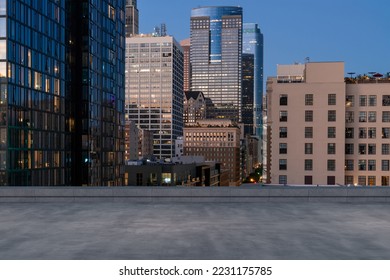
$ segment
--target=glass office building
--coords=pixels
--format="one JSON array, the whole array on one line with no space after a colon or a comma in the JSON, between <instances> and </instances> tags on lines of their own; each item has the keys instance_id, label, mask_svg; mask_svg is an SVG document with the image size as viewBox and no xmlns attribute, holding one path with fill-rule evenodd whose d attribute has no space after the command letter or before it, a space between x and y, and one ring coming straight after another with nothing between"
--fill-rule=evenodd
<instances>
[{"instance_id":1,"label":"glass office building","mask_svg":"<svg viewBox=\"0 0 390 280\"><path fill-rule=\"evenodd\" d=\"M254 76L253 87L254 121L254 134L261 139L262 137L263 118L262 115L263 91L263 35L259 29L258 24L252 23L243 23L243 54L250 54L254 56Z\"/></svg>"},{"instance_id":2,"label":"glass office building","mask_svg":"<svg viewBox=\"0 0 390 280\"><path fill-rule=\"evenodd\" d=\"M213 118L229 119L236 122L240 122L242 118L242 90L241 86L242 72L241 66L242 62L242 8L238 7L222 7L210 6L192 9L190 26L191 34L190 60L192 68L191 82L192 82L191 90L203 92L208 101L207 108L207 118Z\"/></svg>"},{"instance_id":3,"label":"glass office building","mask_svg":"<svg viewBox=\"0 0 390 280\"><path fill-rule=\"evenodd\" d=\"M124 113L124 35L124 2L120 0L115 1L75 0L60 1L56 0L39 1L11 0L0 0L0 184L13 186L104 185L122 184L120 167L123 161L121 144Z\"/></svg>"}]
</instances>

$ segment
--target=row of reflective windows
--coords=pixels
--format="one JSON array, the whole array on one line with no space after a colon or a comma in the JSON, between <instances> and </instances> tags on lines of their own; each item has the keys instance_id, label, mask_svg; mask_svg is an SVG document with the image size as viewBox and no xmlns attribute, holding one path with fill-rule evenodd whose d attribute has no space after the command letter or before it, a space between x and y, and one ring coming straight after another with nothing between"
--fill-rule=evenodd
<instances>
[{"instance_id":1,"label":"row of reflective windows","mask_svg":"<svg viewBox=\"0 0 390 280\"><path fill-rule=\"evenodd\" d=\"M345 185L373 186L377 185L377 181L376 183L377 177L375 176L363 176L361 175L357 176L357 181L355 181L355 177L351 175L346 175L344 181L345 179ZM383 186L389 186L390 182L390 176L381 176L380 179L380 185ZM313 183L313 176L311 175L305 175L303 179L304 179L304 184L308 185L312 185ZM327 180L326 184L329 185L334 185L336 184L336 180L335 176L327 176ZM287 175L279 175L279 184L288 184L288 179Z\"/></svg>"},{"instance_id":2,"label":"row of reflective windows","mask_svg":"<svg viewBox=\"0 0 390 280\"><path fill-rule=\"evenodd\" d=\"M360 107L369 106L377 106L377 95L359 95L359 105ZM310 106L314 105L314 95L312 94L305 94L305 98L304 102L306 106ZM351 95L347 95L345 105L348 107L354 107L355 101L355 96ZM286 94L281 94L279 100L279 105L282 106L287 106L288 104L288 95ZM333 94L328 94L328 104L329 106L336 105L336 94L332 93ZM390 106L390 95L382 95L382 106Z\"/></svg>"}]
</instances>

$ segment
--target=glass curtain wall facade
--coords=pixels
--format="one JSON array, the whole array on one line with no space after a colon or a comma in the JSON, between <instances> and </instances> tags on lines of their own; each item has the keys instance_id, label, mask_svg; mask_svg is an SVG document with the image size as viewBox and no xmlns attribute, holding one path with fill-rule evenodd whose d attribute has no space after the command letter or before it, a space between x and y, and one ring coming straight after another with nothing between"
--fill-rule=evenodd
<instances>
[{"instance_id":1,"label":"glass curtain wall facade","mask_svg":"<svg viewBox=\"0 0 390 280\"><path fill-rule=\"evenodd\" d=\"M220 119L229 119L235 122L241 122L242 116L242 90L241 86L242 72L241 66L242 62L242 8L238 7L209 7L192 8L191 17L191 34L190 61L192 69L191 90L196 91L202 91L207 99L207 118Z\"/></svg>"},{"instance_id":2,"label":"glass curtain wall facade","mask_svg":"<svg viewBox=\"0 0 390 280\"><path fill-rule=\"evenodd\" d=\"M68 0L69 54L69 66L71 82L68 89L71 94L71 120L70 125L72 133L72 184L76 185L97 186L108 186L123 185L124 169L124 72L125 46L125 0Z\"/></svg>"},{"instance_id":3,"label":"glass curtain wall facade","mask_svg":"<svg viewBox=\"0 0 390 280\"><path fill-rule=\"evenodd\" d=\"M70 184L70 118L67 108L69 97L66 91L66 18L65 1L57 1L53 0L43 1L0 0L0 153L0 185L26 186L31 185L66 185Z\"/></svg>"},{"instance_id":4,"label":"glass curtain wall facade","mask_svg":"<svg viewBox=\"0 0 390 280\"><path fill-rule=\"evenodd\" d=\"M179 44L170 36L159 37L145 36L136 36L126 39L126 110L128 119L134 121L139 128L153 133L153 155L160 159L171 158L175 153L175 147L174 142L178 136L182 136L183 128L183 53Z\"/></svg>"},{"instance_id":5,"label":"glass curtain wall facade","mask_svg":"<svg viewBox=\"0 0 390 280\"><path fill-rule=\"evenodd\" d=\"M254 54L242 54L242 71L243 75L242 82L242 122L244 125L244 135L252 135L255 133L254 126Z\"/></svg>"},{"instance_id":6,"label":"glass curtain wall facade","mask_svg":"<svg viewBox=\"0 0 390 280\"><path fill-rule=\"evenodd\" d=\"M137 6L137 0L126 0L125 17L126 15L125 26L126 37L130 37L135 35L139 33L139 12Z\"/></svg>"},{"instance_id":7,"label":"glass curtain wall facade","mask_svg":"<svg viewBox=\"0 0 390 280\"><path fill-rule=\"evenodd\" d=\"M263 35L259 29L258 24L252 23L243 23L243 54L250 54L254 55L254 108L254 134L262 140L263 130L263 113L262 115L263 107L262 105L263 101L263 40Z\"/></svg>"}]
</instances>

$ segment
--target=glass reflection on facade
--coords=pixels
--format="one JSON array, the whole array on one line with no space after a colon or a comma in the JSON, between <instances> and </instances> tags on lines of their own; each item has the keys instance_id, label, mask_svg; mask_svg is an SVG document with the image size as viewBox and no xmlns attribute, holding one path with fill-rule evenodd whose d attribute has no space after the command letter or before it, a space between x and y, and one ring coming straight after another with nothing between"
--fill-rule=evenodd
<instances>
[{"instance_id":1,"label":"glass reflection on facade","mask_svg":"<svg viewBox=\"0 0 390 280\"><path fill-rule=\"evenodd\" d=\"M170 158L174 156L175 148L174 142L178 136L182 136L183 130L183 55L181 47L172 36L154 37L147 35L126 38L126 114L129 119L134 121L139 128L143 130L152 131L153 135L153 153L158 159Z\"/></svg>"},{"instance_id":2,"label":"glass reflection on facade","mask_svg":"<svg viewBox=\"0 0 390 280\"><path fill-rule=\"evenodd\" d=\"M243 23L243 54L252 54L254 57L254 89L253 87L254 95L254 121L255 129L254 134L261 139L263 134L262 127L263 120L262 113L263 109L262 105L263 99L263 35L259 29L258 24L252 23Z\"/></svg>"},{"instance_id":3,"label":"glass reflection on facade","mask_svg":"<svg viewBox=\"0 0 390 280\"><path fill-rule=\"evenodd\" d=\"M123 184L124 164L124 95L125 17L125 0L68 0L69 17L68 25L69 31L69 64L71 79L69 90L71 94L72 104L71 120L72 138L72 168L73 184L77 185L98 186L114 186Z\"/></svg>"},{"instance_id":4,"label":"glass reflection on facade","mask_svg":"<svg viewBox=\"0 0 390 280\"><path fill-rule=\"evenodd\" d=\"M98 185L119 185L123 176L123 152L122 142L124 115L124 35L124 0L55 0L37 1L15 0L0 0L0 185L25 186Z\"/></svg>"},{"instance_id":5,"label":"glass reflection on facade","mask_svg":"<svg viewBox=\"0 0 390 280\"><path fill-rule=\"evenodd\" d=\"M241 87L241 77L242 31L242 8L238 7L212 7L207 7L193 8L191 14L191 45L190 60L192 68L192 83L191 90L196 91L202 91L209 102L207 105L207 118L226 118L237 122L241 122L241 108L242 104Z\"/></svg>"},{"instance_id":6,"label":"glass reflection on facade","mask_svg":"<svg viewBox=\"0 0 390 280\"><path fill-rule=\"evenodd\" d=\"M9 1L0 0L0 151L0 184L21 186L32 185L66 185L70 183L70 157L69 148L70 144L69 113L66 108L68 97L66 93L66 69L65 20L66 16L65 1Z\"/></svg>"}]
</instances>

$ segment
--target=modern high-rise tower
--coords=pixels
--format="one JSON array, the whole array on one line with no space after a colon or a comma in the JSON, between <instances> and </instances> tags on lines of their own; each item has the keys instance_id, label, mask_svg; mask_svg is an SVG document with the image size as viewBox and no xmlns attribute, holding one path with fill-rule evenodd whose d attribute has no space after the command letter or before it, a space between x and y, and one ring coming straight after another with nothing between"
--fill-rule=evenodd
<instances>
[{"instance_id":1,"label":"modern high-rise tower","mask_svg":"<svg viewBox=\"0 0 390 280\"><path fill-rule=\"evenodd\" d=\"M175 152L175 148L174 141L183 134L183 52L178 42L171 36L165 36L157 37L150 35L141 35L126 38L126 112L128 119L134 121L138 127L143 130L152 131L153 135L153 153L158 159L170 158L174 156Z\"/></svg>"},{"instance_id":2,"label":"modern high-rise tower","mask_svg":"<svg viewBox=\"0 0 390 280\"><path fill-rule=\"evenodd\" d=\"M191 90L203 92L208 101L207 108L207 117L215 119L229 119L235 122L240 122L242 118L242 90L241 86L242 72L242 7L222 7L210 6L191 9L191 39L190 60L192 69Z\"/></svg>"},{"instance_id":3,"label":"modern high-rise tower","mask_svg":"<svg viewBox=\"0 0 390 280\"><path fill-rule=\"evenodd\" d=\"M125 21L125 27L126 37L131 37L139 33L139 12L137 6L137 0L126 0L125 15L126 20Z\"/></svg>"},{"instance_id":4,"label":"modern high-rise tower","mask_svg":"<svg viewBox=\"0 0 390 280\"><path fill-rule=\"evenodd\" d=\"M262 104L263 100L263 35L260 30L257 24L253 23L243 23L243 54L249 54L253 55L254 62L253 93L254 130L254 134L261 139L263 134L262 130L263 124Z\"/></svg>"},{"instance_id":5,"label":"modern high-rise tower","mask_svg":"<svg viewBox=\"0 0 390 280\"><path fill-rule=\"evenodd\" d=\"M2 0L0 6L0 185L42 186L75 185L97 186L122 185L123 172L124 78L124 0L108 0L98 4L91 0L6 1Z\"/></svg>"}]
</instances>

